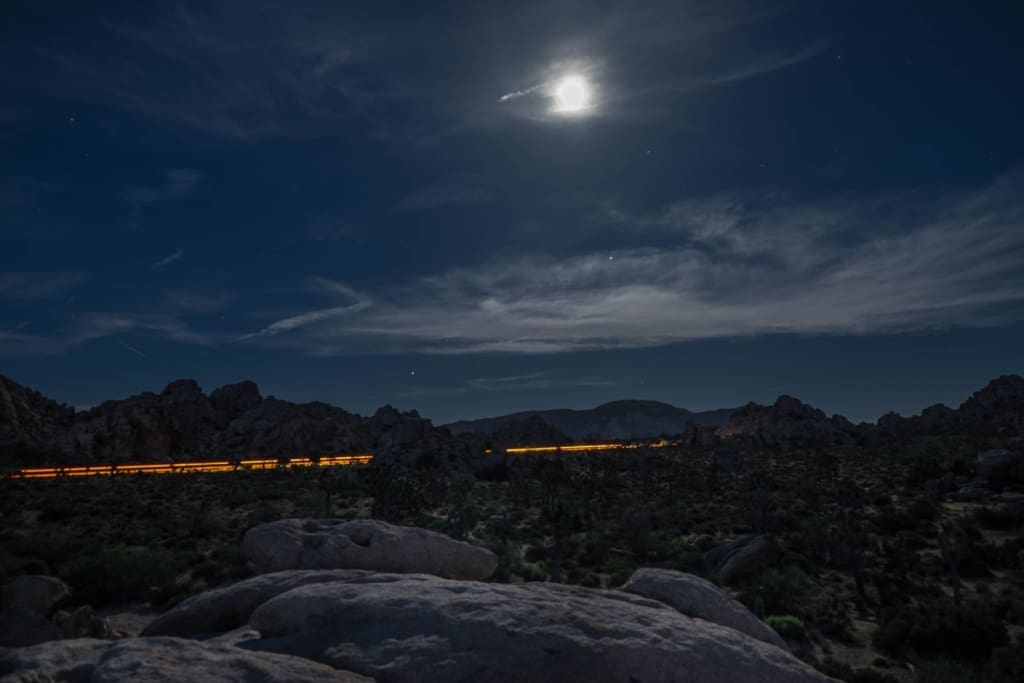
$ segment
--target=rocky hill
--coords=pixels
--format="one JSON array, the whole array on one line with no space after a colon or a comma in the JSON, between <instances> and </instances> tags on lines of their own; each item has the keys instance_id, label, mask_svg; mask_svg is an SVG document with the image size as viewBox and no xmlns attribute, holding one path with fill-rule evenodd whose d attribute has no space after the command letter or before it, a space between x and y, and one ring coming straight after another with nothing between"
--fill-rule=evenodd
<instances>
[{"instance_id":1,"label":"rocky hill","mask_svg":"<svg viewBox=\"0 0 1024 683\"><path fill-rule=\"evenodd\" d=\"M0 456L15 459L29 458L34 455L40 443L69 425L74 418L75 412L73 408L50 400L41 394L0 375L0 452Z\"/></svg>"},{"instance_id":2,"label":"rocky hill","mask_svg":"<svg viewBox=\"0 0 1024 683\"><path fill-rule=\"evenodd\" d=\"M941 435L962 434L1011 436L1024 434L1024 378L1017 375L1003 375L991 381L983 388L975 392L956 409L940 404L927 407L919 416L903 417L895 413L887 414L878 419L878 427L881 432L896 436Z\"/></svg>"},{"instance_id":3,"label":"rocky hill","mask_svg":"<svg viewBox=\"0 0 1024 683\"><path fill-rule=\"evenodd\" d=\"M206 459L255 456L276 457L361 452L383 453L408 447L450 449L457 447L447 430L437 428L413 411L402 413L387 405L367 418L321 402L298 404L261 395L255 383L247 381L219 388L207 396L194 380L173 381L159 394L147 392L121 400L110 401L78 413L0 375L0 464L14 464L161 461L185 458Z\"/></svg>"},{"instance_id":4,"label":"rocky hill","mask_svg":"<svg viewBox=\"0 0 1024 683\"><path fill-rule=\"evenodd\" d=\"M790 396L782 395L770 407L751 402L732 413L728 423L716 431L721 438L745 441L755 447L786 445L827 445L845 443L855 439L864 428L859 428L840 415L827 416L824 412Z\"/></svg>"},{"instance_id":5,"label":"rocky hill","mask_svg":"<svg viewBox=\"0 0 1024 683\"><path fill-rule=\"evenodd\" d=\"M455 434L476 434L489 437L506 430L509 424L531 418L538 418L569 438L576 441L605 439L622 440L655 437L664 434L678 434L684 431L688 422L706 426L720 426L726 423L732 410L728 409L700 412L696 413L657 401L621 400L604 404L589 410L560 409L523 412L490 418L454 422L445 426Z\"/></svg>"}]
</instances>

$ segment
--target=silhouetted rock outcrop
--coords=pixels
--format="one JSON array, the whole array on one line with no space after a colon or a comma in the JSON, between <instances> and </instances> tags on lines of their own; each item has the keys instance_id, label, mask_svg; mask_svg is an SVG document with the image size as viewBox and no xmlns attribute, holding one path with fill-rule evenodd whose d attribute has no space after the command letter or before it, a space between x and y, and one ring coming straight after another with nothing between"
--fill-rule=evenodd
<instances>
[{"instance_id":1,"label":"silhouetted rock outcrop","mask_svg":"<svg viewBox=\"0 0 1024 683\"><path fill-rule=\"evenodd\" d=\"M447 430L437 428L414 412L400 412L386 405L371 417L363 417L321 402L298 404L260 395L257 385L248 381L221 387L207 396L193 379L171 382L160 394L146 392L126 399L106 402L87 411L76 412L0 376L0 464L73 463L147 461L167 461L177 459L312 456L341 453L370 452L408 459L416 448L455 462L466 457L465 446L453 439Z\"/></svg>"},{"instance_id":2,"label":"silhouetted rock outcrop","mask_svg":"<svg viewBox=\"0 0 1024 683\"><path fill-rule=\"evenodd\" d=\"M74 409L47 398L41 394L0 375L0 457L21 461L39 461L44 455L42 448L46 440L70 424L75 414Z\"/></svg>"},{"instance_id":3,"label":"silhouetted rock outcrop","mask_svg":"<svg viewBox=\"0 0 1024 683\"><path fill-rule=\"evenodd\" d=\"M754 446L803 445L827 445L845 443L855 438L859 429L840 415L835 415L830 418L822 411L789 396L782 395L770 407L751 402L731 414L728 424L718 429L718 435L724 438L745 441Z\"/></svg>"},{"instance_id":4,"label":"silhouetted rock outcrop","mask_svg":"<svg viewBox=\"0 0 1024 683\"><path fill-rule=\"evenodd\" d=\"M928 407L919 415L904 418L892 412L878 419L878 429L885 434L898 437L965 434L987 436L1018 436L1024 434L1024 378L1016 375L1004 375L991 381L983 388L975 392L956 409L940 404Z\"/></svg>"}]
</instances>

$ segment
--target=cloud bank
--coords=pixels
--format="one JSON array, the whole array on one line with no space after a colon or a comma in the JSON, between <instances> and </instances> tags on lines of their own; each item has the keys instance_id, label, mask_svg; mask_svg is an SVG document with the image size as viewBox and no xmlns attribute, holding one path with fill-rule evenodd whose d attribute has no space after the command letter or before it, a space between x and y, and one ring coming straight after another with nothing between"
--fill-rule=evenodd
<instances>
[{"instance_id":1,"label":"cloud bank","mask_svg":"<svg viewBox=\"0 0 1024 683\"><path fill-rule=\"evenodd\" d=\"M346 311L344 322L316 311L295 317L285 344L315 354L380 351L450 354L489 353L546 353L655 346L700 339L781 333L812 334L856 334L905 331L957 325L999 325L1021 320L1024 310L1024 209L1018 199L1024 191L1021 175L1013 175L975 192L942 202L913 196L847 199L811 204L761 197L724 196L679 201L650 216L606 211L597 227L635 243L662 244L583 252L567 258L529 254L448 271L376 297L374 307Z\"/></svg>"}]
</instances>

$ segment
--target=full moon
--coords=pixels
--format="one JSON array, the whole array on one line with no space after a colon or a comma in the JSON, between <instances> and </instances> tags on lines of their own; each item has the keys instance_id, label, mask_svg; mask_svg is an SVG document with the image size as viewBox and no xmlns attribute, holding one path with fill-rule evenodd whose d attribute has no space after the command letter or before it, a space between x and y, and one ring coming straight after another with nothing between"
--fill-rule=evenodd
<instances>
[{"instance_id":1,"label":"full moon","mask_svg":"<svg viewBox=\"0 0 1024 683\"><path fill-rule=\"evenodd\" d=\"M588 99L587 84L583 78L578 76L570 76L561 80L556 87L555 91L555 95L558 105L557 110L561 112L575 112L587 108Z\"/></svg>"}]
</instances>

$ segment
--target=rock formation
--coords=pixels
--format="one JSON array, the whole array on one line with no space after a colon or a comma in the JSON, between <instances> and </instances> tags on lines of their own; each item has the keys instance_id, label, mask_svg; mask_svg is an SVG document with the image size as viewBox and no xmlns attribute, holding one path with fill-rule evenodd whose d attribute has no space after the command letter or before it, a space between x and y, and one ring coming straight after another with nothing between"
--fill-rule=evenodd
<instances>
[{"instance_id":1,"label":"rock formation","mask_svg":"<svg viewBox=\"0 0 1024 683\"><path fill-rule=\"evenodd\" d=\"M707 552L705 558L723 583L730 584L743 578L756 575L777 563L781 557L781 549L773 537L765 534L752 534L743 536L718 546Z\"/></svg>"},{"instance_id":2,"label":"rock formation","mask_svg":"<svg viewBox=\"0 0 1024 683\"><path fill-rule=\"evenodd\" d=\"M437 428L414 412L402 413L387 405L371 417L363 417L323 403L296 404L261 395L253 382L223 386L206 396L194 380L173 381L159 394L148 392L120 400L106 402L87 411L76 412L0 376L0 465L59 463L75 464L257 457L287 457L359 452L394 453L394 459L409 458L414 447L455 461L465 458L465 449L446 430Z\"/></svg>"},{"instance_id":3,"label":"rock formation","mask_svg":"<svg viewBox=\"0 0 1024 683\"><path fill-rule=\"evenodd\" d=\"M42 681L102 681L106 683L179 683L183 681L259 681L263 683L311 683L323 681L341 683L370 683L371 679L296 657L248 651L228 645L173 638L146 638L121 641L86 639L52 642L12 651L0 659L0 683L36 683Z\"/></svg>"},{"instance_id":4,"label":"rock formation","mask_svg":"<svg viewBox=\"0 0 1024 683\"><path fill-rule=\"evenodd\" d=\"M790 445L813 445L817 446L847 443L857 436L857 428L842 416L836 415L830 418L822 411L789 396L780 396L771 406L764 406L752 402L732 413L727 424L718 430L718 435L723 438L739 441L755 447Z\"/></svg>"},{"instance_id":5,"label":"rock formation","mask_svg":"<svg viewBox=\"0 0 1024 683\"><path fill-rule=\"evenodd\" d=\"M298 655L388 681L530 681L549 680L678 681L684 671L691 681L772 682L828 680L783 650L726 627L684 615L665 604L620 591L603 591L559 584L535 583L513 585L452 581L427 576L380 574L354 580L303 586L273 598L254 611L249 622L262 638L241 644L245 648Z\"/></svg>"},{"instance_id":6,"label":"rock formation","mask_svg":"<svg viewBox=\"0 0 1024 683\"><path fill-rule=\"evenodd\" d=\"M684 615L728 627L764 642L789 651L788 646L780 636L745 607L722 592L711 583L699 577L674 570L643 568L636 570L620 590L656 600L672 607Z\"/></svg>"},{"instance_id":7,"label":"rock formation","mask_svg":"<svg viewBox=\"0 0 1024 683\"><path fill-rule=\"evenodd\" d=\"M70 613L59 609L71 601L71 591L65 583L58 578L42 575L22 575L5 585L0 592L0 647L23 647L63 638L96 637L111 638L117 635L105 620L95 617L90 606L81 606Z\"/></svg>"},{"instance_id":8,"label":"rock formation","mask_svg":"<svg viewBox=\"0 0 1024 683\"><path fill-rule=\"evenodd\" d=\"M255 526L244 535L242 549L248 560L257 572L272 572L290 569L360 569L384 572L419 573L457 579L480 580L488 578L498 566L497 557L490 551L425 529L398 526L375 520L311 520L287 519Z\"/></svg>"}]
</instances>

